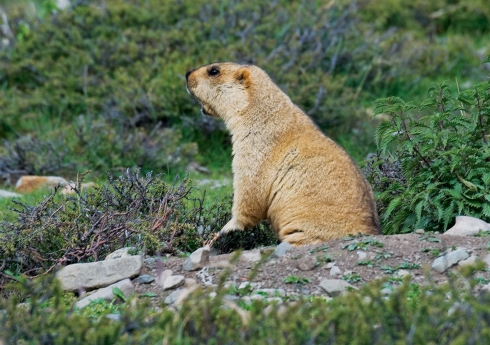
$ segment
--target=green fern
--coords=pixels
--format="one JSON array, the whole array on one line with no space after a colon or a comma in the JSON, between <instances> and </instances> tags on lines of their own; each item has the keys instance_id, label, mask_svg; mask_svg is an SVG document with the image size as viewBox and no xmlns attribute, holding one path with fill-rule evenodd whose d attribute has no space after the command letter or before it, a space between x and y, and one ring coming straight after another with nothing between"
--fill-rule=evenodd
<instances>
[{"instance_id":1,"label":"green fern","mask_svg":"<svg viewBox=\"0 0 490 345\"><path fill-rule=\"evenodd\" d=\"M453 96L449 83L444 83L431 87L428 92L429 98L417 106L398 97L380 98L375 102L374 115L384 114L389 116L390 120L381 123L376 132L376 141L379 153L376 164L371 170L368 178L374 187L382 222L383 232L387 234L409 232L423 226L429 230L446 230L457 215L475 216L490 222L490 81L478 85ZM392 167L399 167L402 171L397 171Z\"/></svg>"}]
</instances>

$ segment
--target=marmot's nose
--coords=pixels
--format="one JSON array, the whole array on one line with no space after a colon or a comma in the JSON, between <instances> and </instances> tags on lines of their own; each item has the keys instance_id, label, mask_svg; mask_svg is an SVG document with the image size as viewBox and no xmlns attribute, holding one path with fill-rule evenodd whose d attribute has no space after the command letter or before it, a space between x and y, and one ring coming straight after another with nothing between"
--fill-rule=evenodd
<instances>
[{"instance_id":1,"label":"marmot's nose","mask_svg":"<svg viewBox=\"0 0 490 345\"><path fill-rule=\"evenodd\" d=\"M187 72L186 75L186 80L188 80L189 75L196 69L194 69L192 70Z\"/></svg>"}]
</instances>

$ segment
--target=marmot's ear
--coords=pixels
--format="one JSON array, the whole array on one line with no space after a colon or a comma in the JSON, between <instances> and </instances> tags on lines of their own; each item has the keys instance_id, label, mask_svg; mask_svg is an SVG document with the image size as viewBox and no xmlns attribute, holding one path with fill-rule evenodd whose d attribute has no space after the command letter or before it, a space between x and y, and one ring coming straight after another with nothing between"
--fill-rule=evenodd
<instances>
[{"instance_id":1,"label":"marmot's ear","mask_svg":"<svg viewBox=\"0 0 490 345\"><path fill-rule=\"evenodd\" d=\"M244 68L241 68L236 72L235 77L244 87L249 87L250 85L251 80L250 79L250 72L248 69Z\"/></svg>"}]
</instances>

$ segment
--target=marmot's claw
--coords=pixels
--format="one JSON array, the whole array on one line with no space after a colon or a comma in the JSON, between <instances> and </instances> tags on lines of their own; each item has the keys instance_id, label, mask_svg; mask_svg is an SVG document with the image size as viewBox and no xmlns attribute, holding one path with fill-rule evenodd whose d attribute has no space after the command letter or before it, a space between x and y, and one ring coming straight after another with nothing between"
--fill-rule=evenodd
<instances>
[{"instance_id":1,"label":"marmot's claw","mask_svg":"<svg viewBox=\"0 0 490 345\"><path fill-rule=\"evenodd\" d=\"M216 232L213 238L209 240L204 243L204 246L209 245L207 246L212 247L214 243L220 236L220 232L217 233Z\"/></svg>"}]
</instances>

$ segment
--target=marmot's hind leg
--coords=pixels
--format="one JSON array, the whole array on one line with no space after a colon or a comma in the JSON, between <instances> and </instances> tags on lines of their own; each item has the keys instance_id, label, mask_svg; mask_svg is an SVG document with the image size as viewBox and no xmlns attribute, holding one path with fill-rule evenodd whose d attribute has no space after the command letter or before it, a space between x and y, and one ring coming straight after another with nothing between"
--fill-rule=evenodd
<instances>
[{"instance_id":1,"label":"marmot's hind leg","mask_svg":"<svg viewBox=\"0 0 490 345\"><path fill-rule=\"evenodd\" d=\"M321 243L321 241L312 239L312 237L307 235L304 231L300 230L289 233L281 238L281 241L290 243L293 246L300 246L308 244L312 244Z\"/></svg>"}]
</instances>

